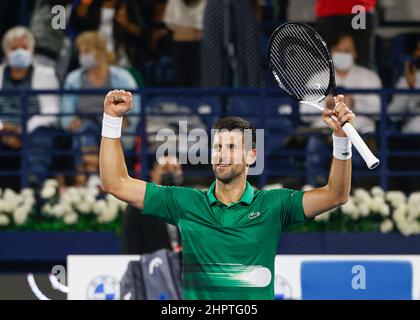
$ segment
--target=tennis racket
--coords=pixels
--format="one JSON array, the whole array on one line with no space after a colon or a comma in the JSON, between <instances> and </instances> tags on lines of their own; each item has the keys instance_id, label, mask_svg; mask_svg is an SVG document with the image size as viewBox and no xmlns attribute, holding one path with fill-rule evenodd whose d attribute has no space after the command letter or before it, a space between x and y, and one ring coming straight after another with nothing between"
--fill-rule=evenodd
<instances>
[{"instance_id":1,"label":"tennis racket","mask_svg":"<svg viewBox=\"0 0 420 320\"><path fill-rule=\"evenodd\" d=\"M319 34L312 28L306 24L293 22L283 24L274 31L270 38L268 46L268 57L269 65L274 76L280 87L290 96L297 100L301 103L309 105L322 111L325 109L318 104L331 93L335 98L336 94L335 74L333 62L330 53L326 44ZM342 127L347 136L351 141L353 145L363 158L369 169L374 169L379 165L379 161L373 154L358 133L350 123L345 123Z\"/></svg>"}]
</instances>

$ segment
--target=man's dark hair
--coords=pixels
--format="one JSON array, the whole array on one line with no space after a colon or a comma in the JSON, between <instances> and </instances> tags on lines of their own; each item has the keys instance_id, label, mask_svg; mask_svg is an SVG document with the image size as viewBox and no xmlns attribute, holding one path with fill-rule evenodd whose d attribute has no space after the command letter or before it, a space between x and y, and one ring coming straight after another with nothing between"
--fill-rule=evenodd
<instances>
[{"instance_id":1,"label":"man's dark hair","mask_svg":"<svg viewBox=\"0 0 420 320\"><path fill-rule=\"evenodd\" d=\"M240 117L229 116L227 117L223 117L221 118L214 124L213 129L220 130L218 131L224 130L231 131L236 130L240 130L243 134L247 128L252 130L252 148L256 148L256 130L250 122Z\"/></svg>"}]
</instances>

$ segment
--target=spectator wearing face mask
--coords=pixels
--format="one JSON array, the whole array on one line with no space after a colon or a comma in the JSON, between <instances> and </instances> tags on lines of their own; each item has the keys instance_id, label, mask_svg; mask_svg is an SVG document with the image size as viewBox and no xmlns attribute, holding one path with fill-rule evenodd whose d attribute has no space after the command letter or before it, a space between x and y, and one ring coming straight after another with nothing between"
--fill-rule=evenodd
<instances>
[{"instance_id":1,"label":"spectator wearing face mask","mask_svg":"<svg viewBox=\"0 0 420 320\"><path fill-rule=\"evenodd\" d=\"M78 134L73 137L73 147L76 154L76 168L80 174L76 178L75 185L84 185L87 181L87 174L98 171L98 156L101 125L102 125L103 101L102 95L65 95L62 102L62 112L74 114L73 116L63 116L60 121L63 128ZM80 33L76 41L79 53L79 68L71 72L65 79L64 89L81 89L116 88L137 89L137 85L134 79L128 71L122 68L110 65L108 59L108 52L106 48L106 41L100 33L92 31ZM127 132L135 133L138 122L138 116L128 117L123 127ZM123 142L125 148L132 149L134 145L134 136L128 136ZM139 113L140 107L140 101L138 96L134 96L132 113ZM97 174L93 173L89 178L92 184L100 183Z\"/></svg>"},{"instance_id":2,"label":"spectator wearing face mask","mask_svg":"<svg viewBox=\"0 0 420 320\"><path fill-rule=\"evenodd\" d=\"M121 238L122 246L121 248L122 254L143 254L152 252L164 248L175 251L179 251L181 247L179 232L176 226L164 222L156 217L144 215L136 208L128 206L123 215ZM168 186L181 186L183 182L183 172L182 167L176 158L167 156L159 158L154 165L150 173L151 181L157 184Z\"/></svg>"},{"instance_id":3,"label":"spectator wearing face mask","mask_svg":"<svg viewBox=\"0 0 420 320\"><path fill-rule=\"evenodd\" d=\"M19 151L22 146L22 135L23 125L21 116L24 107L28 107L26 112L33 114L27 118L26 127L28 135L27 142L27 159L29 168L29 181L34 188L39 187L48 176L51 162L51 152L53 141L50 132L57 122L56 114L59 109L59 100L57 96L51 95L32 95L27 98L28 106L22 106L21 96L0 96L0 141L0 151ZM35 45L34 37L30 30L20 25L7 31L2 39L2 49L6 58L4 64L0 65L0 89L10 90L15 89L33 89L37 90L48 89L59 89L59 83L53 68L39 65L33 62L33 56ZM1 155L0 170L19 170L20 157L16 156ZM7 186L15 188L19 188L18 176L10 179L0 179L3 187Z\"/></svg>"},{"instance_id":4,"label":"spectator wearing face mask","mask_svg":"<svg viewBox=\"0 0 420 320\"><path fill-rule=\"evenodd\" d=\"M355 64L357 57L357 53L354 41L351 35L344 34L339 36L336 40L332 42L331 51L335 72L336 86L348 89L381 89L382 85L381 81L377 73L365 67ZM375 131L375 120L380 116L367 116L362 114L379 114L381 110L381 103L380 96L373 94L346 94L346 103L354 112L359 113L358 119L355 123L356 130L360 133L371 133ZM308 178L307 182L313 185L317 185L324 182L323 178L317 178L322 175L314 173L316 168L327 168L329 159L323 156L319 150L323 150L327 145L322 137L316 135L309 137L307 148L306 167L309 171L307 174ZM313 130L323 131L326 130L325 126L322 122L318 120L318 116L302 116L302 120L310 125ZM300 113L311 113L318 114L319 111L308 105L301 104L300 109ZM333 108L334 104L334 99L330 96L323 103L323 107ZM362 160L356 152L353 157L353 162L355 166L362 165ZM372 149L374 149L375 142L371 139L365 139Z\"/></svg>"},{"instance_id":5,"label":"spectator wearing face mask","mask_svg":"<svg viewBox=\"0 0 420 320\"><path fill-rule=\"evenodd\" d=\"M335 69L335 77L337 87L341 87L347 89L381 89L382 85L381 81L377 73L365 67L355 64L357 58L357 54L353 38L349 35L345 34L340 36L332 43L331 50L332 57ZM346 104L356 112L361 114L366 113L370 113L375 114L380 113L381 107L380 96L373 94L346 94ZM355 125L356 129L361 133L375 132L375 122L374 117L359 115ZM325 127L322 122L314 117L303 117L303 120L309 122L312 127L321 128ZM312 113L317 114L319 111L308 105L301 105L300 109L301 113ZM331 107L334 103L333 98L329 97L325 102L326 106Z\"/></svg>"},{"instance_id":6,"label":"spectator wearing face mask","mask_svg":"<svg viewBox=\"0 0 420 320\"><path fill-rule=\"evenodd\" d=\"M147 58L147 43L149 35L148 26L145 19L144 4L145 1L131 0L95 0L85 1L73 0L74 4L70 18L70 26L78 34L85 31L97 31L103 35L106 41L108 51L114 53L114 59L117 65L128 68L137 77L140 84L143 80L141 75L145 73L145 65Z\"/></svg>"},{"instance_id":7,"label":"spectator wearing face mask","mask_svg":"<svg viewBox=\"0 0 420 320\"><path fill-rule=\"evenodd\" d=\"M373 54L375 30L378 24L378 21L375 9L378 0L316 0L315 11L317 19L316 26L317 30L329 45L339 34L346 33L350 34L355 40L358 52L357 61L358 64L370 68L374 68L374 59ZM366 24L361 25L362 19Z\"/></svg>"}]
</instances>

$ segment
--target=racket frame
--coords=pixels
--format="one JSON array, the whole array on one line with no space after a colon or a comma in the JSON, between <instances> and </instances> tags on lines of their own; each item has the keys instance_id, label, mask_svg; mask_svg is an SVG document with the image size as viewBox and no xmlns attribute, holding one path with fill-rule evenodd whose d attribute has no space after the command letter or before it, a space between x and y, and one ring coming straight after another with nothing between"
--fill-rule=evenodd
<instances>
[{"instance_id":1,"label":"racket frame","mask_svg":"<svg viewBox=\"0 0 420 320\"><path fill-rule=\"evenodd\" d=\"M335 98L336 94L335 70L333 61L329 50L327 45L320 35L316 32L317 31L306 23L290 22L286 22L279 26L275 30L270 37L267 47L267 59L269 63L270 70L271 70L276 80L280 85L281 81L274 69L274 66L272 65L270 56L272 44L277 34L284 28L288 26L293 26L293 25L305 27L312 35L322 42L325 47L326 54L327 54L330 73L330 80L327 88L323 94L323 96L316 100L312 101L305 101L305 103L319 103L323 101L331 93ZM295 94L288 93L288 95L292 97L298 101L304 101L298 98Z\"/></svg>"},{"instance_id":2,"label":"racket frame","mask_svg":"<svg viewBox=\"0 0 420 320\"><path fill-rule=\"evenodd\" d=\"M334 64L332 60L330 52L327 45L318 32L310 26L304 23L294 22L286 22L275 29L275 30L270 37L267 48L267 57L269 64L269 66L276 80L281 88L290 96L296 100L301 104L307 104L321 111L325 110L318 103L322 102L328 95L332 94L336 102L337 91L336 93L335 71ZM271 60L272 43L280 31L286 27L293 25L303 27L315 37L324 45L328 60L330 75L328 87L320 98L314 101L305 101L300 99L296 95L291 93L287 89L287 91L282 88L282 82L276 72ZM375 157L371 151L355 129L351 124L347 122L341 127L347 136L352 142L356 149L365 161L368 168L373 169L377 167L380 163L379 159ZM332 119L337 120L333 115Z\"/></svg>"}]
</instances>

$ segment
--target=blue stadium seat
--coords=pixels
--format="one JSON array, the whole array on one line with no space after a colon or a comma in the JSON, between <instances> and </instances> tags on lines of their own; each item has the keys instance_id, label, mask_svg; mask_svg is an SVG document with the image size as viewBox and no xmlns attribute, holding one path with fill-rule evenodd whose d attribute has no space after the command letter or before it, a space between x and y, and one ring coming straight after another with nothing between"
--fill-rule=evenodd
<instances>
[{"instance_id":1,"label":"blue stadium seat","mask_svg":"<svg viewBox=\"0 0 420 320\"><path fill-rule=\"evenodd\" d=\"M166 96L164 97L157 97L152 99L147 102L147 112L152 111L155 107L164 103L176 103L177 105L186 107L191 110L192 114L198 115L206 125L207 129L211 129L216 120L221 116L222 106L220 101L218 97L212 96L189 96L191 97L183 96Z\"/></svg>"},{"instance_id":2,"label":"blue stadium seat","mask_svg":"<svg viewBox=\"0 0 420 320\"><path fill-rule=\"evenodd\" d=\"M298 114L297 108L294 108L296 102L292 99L287 97L272 97L250 96L235 96L230 99L228 105L228 114L257 119L264 128L267 124L269 128L280 128L282 125L272 120L283 119L288 119L293 122L295 122L296 115Z\"/></svg>"},{"instance_id":3,"label":"blue stadium seat","mask_svg":"<svg viewBox=\"0 0 420 320\"><path fill-rule=\"evenodd\" d=\"M296 122L295 119L296 118L294 104L294 100L287 98L251 96L238 96L230 99L228 106L228 115L233 115L242 117L248 120L258 129L266 129L268 135L276 134L278 139L281 134L286 137L292 133L295 127Z\"/></svg>"},{"instance_id":4,"label":"blue stadium seat","mask_svg":"<svg viewBox=\"0 0 420 320\"><path fill-rule=\"evenodd\" d=\"M172 86L176 84L175 78L174 63L172 57L168 56L162 56L157 62L155 68L156 68L155 72L155 76L156 86L162 86L164 87L168 86Z\"/></svg>"}]
</instances>

